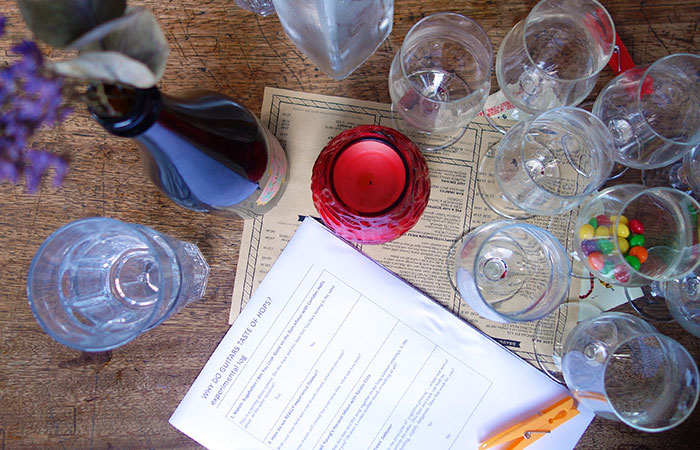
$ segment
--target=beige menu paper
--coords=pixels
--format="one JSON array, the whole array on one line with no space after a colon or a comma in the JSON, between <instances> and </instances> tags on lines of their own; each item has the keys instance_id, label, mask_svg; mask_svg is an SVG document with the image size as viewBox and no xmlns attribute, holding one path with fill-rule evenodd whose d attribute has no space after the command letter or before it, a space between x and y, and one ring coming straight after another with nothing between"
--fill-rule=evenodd
<instances>
[{"instance_id":1,"label":"beige menu paper","mask_svg":"<svg viewBox=\"0 0 700 450\"><path fill-rule=\"evenodd\" d=\"M465 232L487 222L502 219L483 202L476 185L480 157L499 141L502 136L479 117L472 122L460 141L448 149L426 155L431 177L430 201L423 215L414 228L398 239L387 244L359 246L362 251L431 297L452 313L467 321L529 362L534 363L533 340L535 324L500 324L482 318L472 311L452 287L448 270L448 255L453 242ZM312 167L317 156L326 143L343 130L367 123L395 128L390 105L272 88L266 88L261 119L276 136L286 150L290 166L290 177L284 194L276 208L263 216L245 222L235 281L232 305L229 321L234 321L300 224L306 216L319 217L312 203L310 184ZM555 333L560 334L576 323L572 307L549 316L540 326L547 342L553 342ZM568 213L554 218L540 218L527 221L546 228L558 237L566 247L570 248L572 219ZM571 289L573 301L578 299L580 284L574 281Z\"/></svg>"}]
</instances>

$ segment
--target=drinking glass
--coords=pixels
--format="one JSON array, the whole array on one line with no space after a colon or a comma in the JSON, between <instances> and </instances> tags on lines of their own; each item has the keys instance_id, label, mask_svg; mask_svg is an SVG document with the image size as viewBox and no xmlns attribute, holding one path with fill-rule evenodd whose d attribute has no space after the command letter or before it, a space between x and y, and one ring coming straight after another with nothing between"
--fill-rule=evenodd
<instances>
[{"instance_id":1,"label":"drinking glass","mask_svg":"<svg viewBox=\"0 0 700 450\"><path fill-rule=\"evenodd\" d=\"M592 112L601 119L610 130L616 147L616 160L626 166L641 169L653 169L668 165L678 160L695 146L700 144L700 56L691 54L674 54L662 58L649 66L636 67L626 71L609 82L596 99Z\"/></svg>"},{"instance_id":2,"label":"drinking glass","mask_svg":"<svg viewBox=\"0 0 700 450\"><path fill-rule=\"evenodd\" d=\"M577 105L588 96L594 87L600 72L607 64L613 52L615 39L614 24L609 14L601 4L594 0L541 0L530 12L526 19L517 23L505 37L498 51L496 61L496 73L499 86L508 100L517 108L531 114L536 114L556 107Z\"/></svg>"},{"instance_id":3,"label":"drinking glass","mask_svg":"<svg viewBox=\"0 0 700 450\"><path fill-rule=\"evenodd\" d=\"M196 245L181 241L142 225L131 224L108 218L95 217L78 220L61 227L48 237L35 254L28 273L27 290L30 307L41 327L53 338L64 345L83 351L103 351L115 348L131 340L141 333L157 325L190 302L198 299L204 294L209 268Z\"/></svg>"},{"instance_id":4,"label":"drinking glass","mask_svg":"<svg viewBox=\"0 0 700 450\"><path fill-rule=\"evenodd\" d=\"M669 281L681 278L696 268L700 262L700 251L698 223L699 203L689 195L675 189L663 187L651 188L634 184L623 184L604 189L584 202L576 219L575 248L576 257L584 262L593 275L608 283L623 286L644 286L656 281Z\"/></svg>"},{"instance_id":5,"label":"drinking glass","mask_svg":"<svg viewBox=\"0 0 700 450\"><path fill-rule=\"evenodd\" d=\"M455 143L464 133L468 124L482 108L489 94L493 55L490 40L482 28L471 19L455 13L439 13L425 17L414 25L406 36L400 49L393 59L389 76L389 87L396 128L417 143L422 150L427 151L445 148Z\"/></svg>"},{"instance_id":6,"label":"drinking glass","mask_svg":"<svg viewBox=\"0 0 700 450\"><path fill-rule=\"evenodd\" d=\"M578 402L604 418L620 421L638 430L649 432L660 432L675 427L688 417L697 403L700 380L697 367L691 355L678 342L657 332L653 327L637 317L627 314L610 312L580 322L566 338L562 363L564 378L569 389Z\"/></svg>"},{"instance_id":7,"label":"drinking glass","mask_svg":"<svg viewBox=\"0 0 700 450\"><path fill-rule=\"evenodd\" d=\"M522 121L513 126L500 141L495 152L487 152L480 162L477 185L480 194L489 207L499 214L509 218L523 218L529 215L556 215L575 208L588 196L600 188L610 175L614 162L614 150L608 131L599 119L583 109L571 107L561 107L544 112L531 119Z\"/></svg>"},{"instance_id":8,"label":"drinking glass","mask_svg":"<svg viewBox=\"0 0 700 450\"><path fill-rule=\"evenodd\" d=\"M534 225L515 221L504 220L487 223L478 227L462 238L456 253L455 278L458 290L463 299L481 316L496 322L522 322L540 319L558 307L567 296L570 284L570 263L565 250L558 240L548 232Z\"/></svg>"}]
</instances>

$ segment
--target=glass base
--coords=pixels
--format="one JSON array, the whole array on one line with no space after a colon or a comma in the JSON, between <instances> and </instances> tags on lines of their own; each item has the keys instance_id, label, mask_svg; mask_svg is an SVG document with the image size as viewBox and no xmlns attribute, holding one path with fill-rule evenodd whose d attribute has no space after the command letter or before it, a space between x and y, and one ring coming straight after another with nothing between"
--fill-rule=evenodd
<instances>
[{"instance_id":1,"label":"glass base","mask_svg":"<svg viewBox=\"0 0 700 450\"><path fill-rule=\"evenodd\" d=\"M485 153L479 163L479 168L477 176L477 187L479 194L488 207L499 215L509 219L528 219L534 216L521 209L511 202L502 192L496 178L495 159L496 148L497 144L493 144Z\"/></svg>"},{"instance_id":2,"label":"glass base","mask_svg":"<svg viewBox=\"0 0 700 450\"><path fill-rule=\"evenodd\" d=\"M584 302L568 302L561 305L547 317L540 320L536 323L533 338L533 347L536 362L541 371L554 381L563 385L565 384L561 365L564 345L568 335L566 328L567 322L574 319L578 322L600 315L603 311L593 304ZM549 336L551 332L545 331L548 321L557 320L557 327L554 333L554 340L550 341ZM572 314L576 315L573 319Z\"/></svg>"},{"instance_id":3,"label":"glass base","mask_svg":"<svg viewBox=\"0 0 700 450\"><path fill-rule=\"evenodd\" d=\"M391 109L392 127L403 134L419 147L422 152L428 153L437 151L448 148L460 140L468 128L468 124L461 128L450 131L432 132L424 132L413 127L402 118L395 109L393 103Z\"/></svg>"},{"instance_id":4,"label":"glass base","mask_svg":"<svg viewBox=\"0 0 700 450\"><path fill-rule=\"evenodd\" d=\"M625 295L629 304L639 316L648 321L662 323L666 323L673 322L674 320L669 310L662 289L656 281L650 286L641 286L642 296L634 296L630 288L624 288Z\"/></svg>"}]
</instances>

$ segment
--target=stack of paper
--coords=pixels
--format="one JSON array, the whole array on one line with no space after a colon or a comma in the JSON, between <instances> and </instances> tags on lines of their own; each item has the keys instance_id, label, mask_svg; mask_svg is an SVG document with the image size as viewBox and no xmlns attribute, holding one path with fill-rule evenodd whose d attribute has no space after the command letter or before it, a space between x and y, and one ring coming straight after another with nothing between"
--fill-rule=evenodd
<instances>
[{"instance_id":1,"label":"stack of paper","mask_svg":"<svg viewBox=\"0 0 700 450\"><path fill-rule=\"evenodd\" d=\"M256 449L303 450L476 449L481 441L530 416L568 392L541 373L331 233L312 219L306 219L279 257L196 380L170 420L173 425L203 445L213 449ZM583 412L531 445L531 449L572 449L593 417L590 412Z\"/></svg>"}]
</instances>

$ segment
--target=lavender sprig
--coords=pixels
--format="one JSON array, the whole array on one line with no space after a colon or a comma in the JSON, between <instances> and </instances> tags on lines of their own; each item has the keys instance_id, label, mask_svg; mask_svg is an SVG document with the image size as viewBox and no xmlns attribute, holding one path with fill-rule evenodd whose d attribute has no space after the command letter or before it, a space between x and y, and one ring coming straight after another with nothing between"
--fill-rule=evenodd
<instances>
[{"instance_id":1,"label":"lavender sprig","mask_svg":"<svg viewBox=\"0 0 700 450\"><path fill-rule=\"evenodd\" d=\"M27 191L35 192L44 174L52 165L55 170L54 185L60 185L68 167L65 159L46 150L26 148L28 141L42 126L51 127L61 121L70 113L70 109L64 106L63 80L46 69L40 49L33 41L25 40L11 48L11 52L19 56L19 60L13 62L0 71L0 181L6 179L13 183L17 183L21 175L25 176ZM6 17L0 15L0 36L4 35Z\"/></svg>"}]
</instances>

